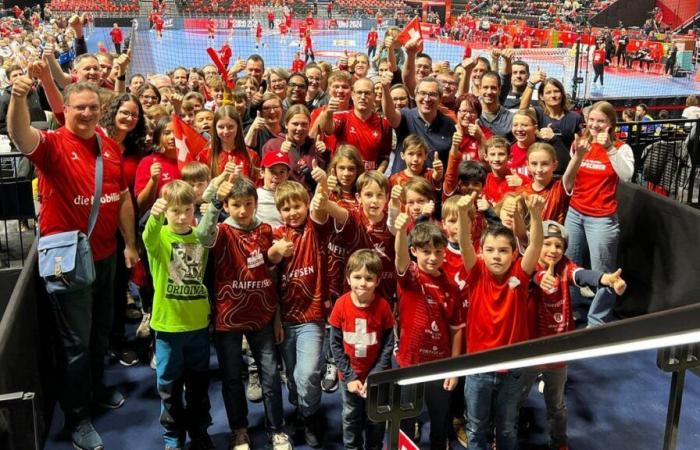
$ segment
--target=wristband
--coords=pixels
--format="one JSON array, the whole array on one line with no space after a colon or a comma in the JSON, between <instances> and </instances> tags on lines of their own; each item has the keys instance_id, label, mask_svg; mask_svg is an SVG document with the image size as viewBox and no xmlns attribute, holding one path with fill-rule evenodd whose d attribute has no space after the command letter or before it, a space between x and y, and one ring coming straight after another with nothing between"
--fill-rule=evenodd
<instances>
[{"instance_id":1,"label":"wristband","mask_svg":"<svg viewBox=\"0 0 700 450\"><path fill-rule=\"evenodd\" d=\"M534 89L536 85L536 84L530 81L529 82L528 80L527 85L530 87Z\"/></svg>"}]
</instances>

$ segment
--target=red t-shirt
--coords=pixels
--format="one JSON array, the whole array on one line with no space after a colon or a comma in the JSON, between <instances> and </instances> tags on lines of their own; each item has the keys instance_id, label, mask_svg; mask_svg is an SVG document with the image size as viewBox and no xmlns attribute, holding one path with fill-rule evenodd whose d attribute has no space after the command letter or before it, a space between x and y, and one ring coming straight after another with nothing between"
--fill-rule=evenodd
<instances>
[{"instance_id":1,"label":"red t-shirt","mask_svg":"<svg viewBox=\"0 0 700 450\"><path fill-rule=\"evenodd\" d=\"M365 165L365 170L375 170L378 166L378 161L382 159L388 159L391 147L392 129L387 118L379 116L377 113L372 113L368 120L364 121L358 117L352 109L351 110L335 112L333 118L335 128L333 133L336 137L339 144L346 143L353 145L358 149Z\"/></svg>"},{"instance_id":2,"label":"red t-shirt","mask_svg":"<svg viewBox=\"0 0 700 450\"><path fill-rule=\"evenodd\" d=\"M467 282L470 289L470 305L467 318L467 332L466 337L467 353L473 353L523 341L529 339L527 311L528 286L531 278L522 270L520 258L516 259L505 276L503 281L499 282L488 270L483 260L480 256L468 275Z\"/></svg>"},{"instance_id":3,"label":"red t-shirt","mask_svg":"<svg viewBox=\"0 0 700 450\"><path fill-rule=\"evenodd\" d=\"M368 375L375 365L382 349L382 337L385 331L393 329L394 319L390 306L386 300L377 294L371 304L364 308L356 306L352 301L350 293L346 293L338 299L328 320L330 325L343 331L343 345L344 351L350 361L350 365L358 380L364 382ZM338 372L339 378L344 379L342 372Z\"/></svg>"},{"instance_id":4,"label":"red t-shirt","mask_svg":"<svg viewBox=\"0 0 700 450\"><path fill-rule=\"evenodd\" d=\"M268 21L274 21L275 15L273 12L269 12L267 16Z\"/></svg>"},{"instance_id":5,"label":"red t-shirt","mask_svg":"<svg viewBox=\"0 0 700 450\"><path fill-rule=\"evenodd\" d=\"M528 195L536 194L545 198L545 206L542 213L542 220L553 220L563 225L569 205L570 196L566 193L561 179L553 179L548 186L539 192L534 190L532 183L526 185L520 190Z\"/></svg>"},{"instance_id":6,"label":"red t-shirt","mask_svg":"<svg viewBox=\"0 0 700 450\"><path fill-rule=\"evenodd\" d=\"M604 48L601 48L594 51L593 59L593 63L596 64L604 64L605 60L606 53Z\"/></svg>"},{"instance_id":7,"label":"red t-shirt","mask_svg":"<svg viewBox=\"0 0 700 450\"><path fill-rule=\"evenodd\" d=\"M400 368L450 357L452 350L450 331L464 327L464 319L461 313L459 297L456 286L447 277L444 272L434 277L420 270L415 262L411 262L404 274L398 274L399 345L396 358Z\"/></svg>"},{"instance_id":8,"label":"red t-shirt","mask_svg":"<svg viewBox=\"0 0 700 450\"><path fill-rule=\"evenodd\" d=\"M256 28L256 36L257 38L261 38L263 34L262 24L258 24Z\"/></svg>"},{"instance_id":9,"label":"red t-shirt","mask_svg":"<svg viewBox=\"0 0 700 450\"><path fill-rule=\"evenodd\" d=\"M336 230L350 245L346 244L348 251L348 256L358 249L372 249L381 258L383 269L377 292L393 304L396 297L396 281L394 237L386 223L387 219L386 214L380 223L372 224L366 216L360 207L349 210L348 220L341 230Z\"/></svg>"},{"instance_id":10,"label":"red t-shirt","mask_svg":"<svg viewBox=\"0 0 700 450\"><path fill-rule=\"evenodd\" d=\"M527 176L529 176L529 172L527 163L527 159L528 149L520 146L518 142L514 142L510 148L510 160L508 165L509 169L514 169L520 174Z\"/></svg>"},{"instance_id":11,"label":"red t-shirt","mask_svg":"<svg viewBox=\"0 0 700 450\"><path fill-rule=\"evenodd\" d=\"M113 43L117 43L121 44L123 41L123 34L120 28L113 28L110 32L111 40L112 38Z\"/></svg>"},{"instance_id":12,"label":"red t-shirt","mask_svg":"<svg viewBox=\"0 0 700 450\"><path fill-rule=\"evenodd\" d=\"M276 288L271 277L267 252L272 244L272 230L269 224L262 223L251 231L240 230L226 223L218 224L216 240L213 249L215 268L215 299L213 311L215 331L259 331L273 320L277 307L277 297Z\"/></svg>"},{"instance_id":13,"label":"red t-shirt","mask_svg":"<svg viewBox=\"0 0 700 450\"><path fill-rule=\"evenodd\" d=\"M573 307L570 295L570 288L574 283L574 273L581 269L564 255L554 270L558 283L553 292L546 292L540 287L533 288L531 296L535 310L535 315L534 319L535 325L532 329L532 338L542 337L571 331L575 329L573 314ZM539 282L546 272L547 268L537 264L535 279Z\"/></svg>"},{"instance_id":14,"label":"red t-shirt","mask_svg":"<svg viewBox=\"0 0 700 450\"><path fill-rule=\"evenodd\" d=\"M162 31L164 26L164 20L159 15L154 18L155 29L158 31Z\"/></svg>"},{"instance_id":15,"label":"red t-shirt","mask_svg":"<svg viewBox=\"0 0 700 450\"><path fill-rule=\"evenodd\" d=\"M181 178L181 174L176 160L168 158L160 153L154 153L143 158L139 163L136 170L136 175L134 183L134 193L138 196L147 184L150 177L150 168L153 163L158 162L161 164L161 175L157 183L157 195L160 195L161 188L166 184L170 182Z\"/></svg>"},{"instance_id":16,"label":"red t-shirt","mask_svg":"<svg viewBox=\"0 0 700 450\"><path fill-rule=\"evenodd\" d=\"M292 24L292 18L291 14L289 15L285 15L285 25L289 28L291 28Z\"/></svg>"},{"instance_id":17,"label":"red t-shirt","mask_svg":"<svg viewBox=\"0 0 700 450\"><path fill-rule=\"evenodd\" d=\"M389 181L390 187L393 188L396 184L403 186L410 180L415 176L408 175L404 169L390 176ZM430 168L425 168L423 173L416 176L422 177L432 185L433 185L438 188L442 187L439 182L436 186L435 185L433 177L434 171Z\"/></svg>"},{"instance_id":18,"label":"red t-shirt","mask_svg":"<svg viewBox=\"0 0 700 450\"><path fill-rule=\"evenodd\" d=\"M284 225L275 229L273 234L275 241L285 237L294 243L294 250L291 256L284 258L282 262L281 302L282 312L282 320L291 323L302 323L324 320L324 302L328 301L327 257L326 251L329 236L332 231L332 224L330 220L323 224L318 224L308 217L306 223L302 227L294 228Z\"/></svg>"},{"instance_id":19,"label":"red t-shirt","mask_svg":"<svg viewBox=\"0 0 700 450\"><path fill-rule=\"evenodd\" d=\"M38 146L27 158L36 165L39 172L39 194L41 205L40 222L40 234L46 236L66 231L79 230L87 234L88 221L95 189L95 165L97 150L96 136L86 141L63 127L57 130L42 132ZM97 220L90 241L94 261L100 261L110 256L117 250L115 235L119 221L120 198L122 193L127 192L122 173L120 148L113 140L102 134L98 127L98 131L102 136L103 174L103 183Z\"/></svg>"},{"instance_id":20,"label":"red t-shirt","mask_svg":"<svg viewBox=\"0 0 700 450\"><path fill-rule=\"evenodd\" d=\"M306 21L306 25L310 28L314 26L315 22L313 17L308 17L304 20Z\"/></svg>"},{"instance_id":21,"label":"red t-shirt","mask_svg":"<svg viewBox=\"0 0 700 450\"><path fill-rule=\"evenodd\" d=\"M294 59L292 63L292 69L291 67L292 72L303 72L303 71L305 64L303 60L301 59Z\"/></svg>"},{"instance_id":22,"label":"red t-shirt","mask_svg":"<svg viewBox=\"0 0 700 450\"><path fill-rule=\"evenodd\" d=\"M613 215L617 210L617 205L616 193L619 182L619 178L610 161L605 148L597 143L592 143L590 150L584 157L576 177L570 204L573 208L585 215L596 217L603 217ZM624 143L619 142L615 145L619 149Z\"/></svg>"},{"instance_id":23,"label":"red t-shirt","mask_svg":"<svg viewBox=\"0 0 700 450\"><path fill-rule=\"evenodd\" d=\"M280 23L279 27L280 31L281 34L285 34L288 32L288 28L286 24L284 23Z\"/></svg>"},{"instance_id":24,"label":"red t-shirt","mask_svg":"<svg viewBox=\"0 0 700 450\"><path fill-rule=\"evenodd\" d=\"M303 23L301 23L299 29L299 35L302 39L306 34L306 32L307 28L305 24Z\"/></svg>"},{"instance_id":25,"label":"red t-shirt","mask_svg":"<svg viewBox=\"0 0 700 450\"><path fill-rule=\"evenodd\" d=\"M310 34L306 34L305 38L305 50L311 50L312 48L312 39Z\"/></svg>"},{"instance_id":26,"label":"red t-shirt","mask_svg":"<svg viewBox=\"0 0 700 450\"><path fill-rule=\"evenodd\" d=\"M330 302L334 301L347 291L344 272L349 254L348 249L357 249L359 245L360 234L349 235L341 232L331 234L328 245L328 266L329 294ZM328 199L335 202L343 208L349 211L358 207L358 203L353 194L344 192L340 197L333 192Z\"/></svg>"},{"instance_id":27,"label":"red t-shirt","mask_svg":"<svg viewBox=\"0 0 700 450\"><path fill-rule=\"evenodd\" d=\"M250 160L243 155L241 151L221 151L218 156L218 168L219 174L224 172L225 167L228 162L232 162L237 165L243 164L243 173L246 177L251 178L251 161L254 167L260 167L260 157L256 152L248 148L247 150ZM196 160L208 166L210 165L210 148L206 148L197 155Z\"/></svg>"},{"instance_id":28,"label":"red t-shirt","mask_svg":"<svg viewBox=\"0 0 700 450\"><path fill-rule=\"evenodd\" d=\"M123 175L125 186L133 192L133 190L136 174L137 168L142 158L141 155L133 154L122 158L122 167Z\"/></svg>"},{"instance_id":29,"label":"red t-shirt","mask_svg":"<svg viewBox=\"0 0 700 450\"><path fill-rule=\"evenodd\" d=\"M489 172L486 178L486 182L482 192L488 201L493 204L498 203L506 193L517 191L521 187L510 187L507 183L506 177L498 178L491 172ZM522 186L527 185L530 181L529 177L519 174L523 180Z\"/></svg>"},{"instance_id":30,"label":"red t-shirt","mask_svg":"<svg viewBox=\"0 0 700 450\"><path fill-rule=\"evenodd\" d=\"M459 152L468 160L472 160L479 161L481 158L479 154L479 142L473 137L467 134L462 136L463 137L459 147ZM493 132L488 128L480 126L481 130L484 135L484 143L493 136Z\"/></svg>"},{"instance_id":31,"label":"red t-shirt","mask_svg":"<svg viewBox=\"0 0 700 450\"><path fill-rule=\"evenodd\" d=\"M367 46L370 47L375 47L377 46L378 34L376 31L370 31L367 36Z\"/></svg>"},{"instance_id":32,"label":"red t-shirt","mask_svg":"<svg viewBox=\"0 0 700 450\"><path fill-rule=\"evenodd\" d=\"M215 32L216 26L214 19L209 19L208 22L207 26L209 34L213 34Z\"/></svg>"},{"instance_id":33,"label":"red t-shirt","mask_svg":"<svg viewBox=\"0 0 700 450\"><path fill-rule=\"evenodd\" d=\"M453 282L457 288L459 293L460 307L463 312L463 316L465 319L469 304L469 288L466 281L468 273L464 265L460 250L454 248L448 244L445 255L445 259L442 265L442 269L449 280Z\"/></svg>"}]
</instances>

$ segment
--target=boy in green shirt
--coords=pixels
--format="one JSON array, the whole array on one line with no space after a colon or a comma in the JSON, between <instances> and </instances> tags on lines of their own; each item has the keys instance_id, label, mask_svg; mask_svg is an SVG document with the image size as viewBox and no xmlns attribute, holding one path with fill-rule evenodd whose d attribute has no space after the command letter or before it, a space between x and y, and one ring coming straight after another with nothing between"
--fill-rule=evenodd
<instances>
[{"instance_id":1,"label":"boy in green shirt","mask_svg":"<svg viewBox=\"0 0 700 450\"><path fill-rule=\"evenodd\" d=\"M207 289L203 283L204 270L206 266L207 252L198 236L205 240L212 236L216 221L218 210L210 207L195 233L191 225L194 221L195 195L193 188L184 181L176 180L164 186L159 199L153 205L143 236L154 284L154 295L151 326L155 331L155 342L157 385L161 401L161 414L160 421L165 430L163 434L165 450L184 449L186 433L190 434L193 449L215 449L206 429L211 421L208 393L209 336L208 331L210 308ZM183 384L187 391L187 405L183 406Z\"/></svg>"}]
</instances>

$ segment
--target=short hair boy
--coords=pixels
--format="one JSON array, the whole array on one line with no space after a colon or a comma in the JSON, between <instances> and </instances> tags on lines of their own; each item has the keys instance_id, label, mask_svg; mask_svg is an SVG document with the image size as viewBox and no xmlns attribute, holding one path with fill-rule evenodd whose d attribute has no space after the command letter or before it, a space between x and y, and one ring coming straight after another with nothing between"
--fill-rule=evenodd
<instances>
[{"instance_id":1,"label":"short hair boy","mask_svg":"<svg viewBox=\"0 0 700 450\"><path fill-rule=\"evenodd\" d=\"M393 332L394 320L391 308L386 300L375 293L383 270L382 262L375 251L367 249L362 249L353 253L348 260L345 272L350 291L337 299L329 320L331 331L331 349L338 369L341 385L343 429L343 441L345 448L368 449L382 449L385 429L385 424L372 422L367 417L366 404L367 386L366 379L369 374L382 371L390 368L393 348Z\"/></svg>"},{"instance_id":2,"label":"short hair boy","mask_svg":"<svg viewBox=\"0 0 700 450\"><path fill-rule=\"evenodd\" d=\"M205 236L204 227L207 222L203 221L193 234L191 225L194 217L195 192L185 181L175 180L163 186L160 197L153 205L143 233L143 240L147 253L154 286L153 306L150 326L155 332L155 350L157 386L161 399L161 423L164 429L163 438L166 447L183 448L185 431L189 432L193 442L200 448L214 448L206 429L210 422L208 391L209 337L208 329L210 309L207 287L202 283L207 257L207 249L201 244L200 236ZM184 412L178 410L182 408L183 385L187 390L187 402ZM191 418L187 423L181 422L184 417ZM213 217L215 211L207 214Z\"/></svg>"},{"instance_id":3,"label":"short hair boy","mask_svg":"<svg viewBox=\"0 0 700 450\"><path fill-rule=\"evenodd\" d=\"M517 173L515 169L509 167L510 157L510 145L505 138L498 136L494 136L486 142L486 159L491 169L487 176L483 192L487 200L493 205L499 202L505 193L517 191L522 185L529 184L530 180L527 176Z\"/></svg>"},{"instance_id":4,"label":"short hair boy","mask_svg":"<svg viewBox=\"0 0 700 450\"><path fill-rule=\"evenodd\" d=\"M257 188L258 202L258 207L256 217L261 221L268 224L274 229L282 225L282 221L281 216L275 204L275 192L278 186L288 179L291 168L288 153L280 151L267 153L263 158L261 162L263 185Z\"/></svg>"}]
</instances>

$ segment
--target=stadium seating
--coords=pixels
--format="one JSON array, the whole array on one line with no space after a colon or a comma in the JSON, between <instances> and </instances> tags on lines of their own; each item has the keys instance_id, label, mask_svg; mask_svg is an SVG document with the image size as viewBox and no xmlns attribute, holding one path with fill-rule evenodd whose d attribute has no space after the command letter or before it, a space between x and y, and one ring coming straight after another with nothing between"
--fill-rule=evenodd
<instances>
[{"instance_id":1,"label":"stadium seating","mask_svg":"<svg viewBox=\"0 0 700 450\"><path fill-rule=\"evenodd\" d=\"M52 0L49 4L50 8L54 11L60 12L65 11L96 12L139 12L139 4L138 0Z\"/></svg>"}]
</instances>

